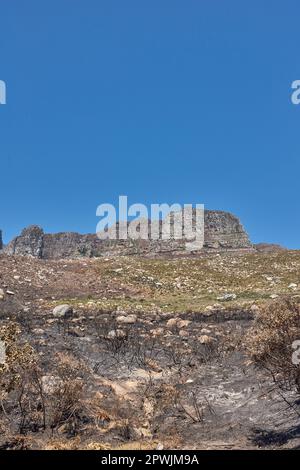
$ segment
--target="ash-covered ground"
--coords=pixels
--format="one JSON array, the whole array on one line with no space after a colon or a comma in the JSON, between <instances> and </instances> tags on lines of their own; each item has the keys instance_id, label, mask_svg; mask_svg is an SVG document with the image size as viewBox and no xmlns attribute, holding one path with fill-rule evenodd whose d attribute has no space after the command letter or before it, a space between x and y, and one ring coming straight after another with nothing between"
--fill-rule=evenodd
<instances>
[{"instance_id":1,"label":"ash-covered ground","mask_svg":"<svg viewBox=\"0 0 300 470\"><path fill-rule=\"evenodd\" d=\"M26 343L32 347L38 366L39 379L26 379L23 389L5 397L0 410L0 447L5 448L174 449L211 449L298 448L300 441L298 405L292 393L282 394L274 385L270 376L250 362L245 350L245 336L251 327L261 305L281 296L297 296L300 270L300 253L296 251L274 253L228 253L176 259L146 259L139 257L128 257L48 261L29 258L0 255L0 326L18 324L20 347ZM70 404L66 399L68 388L62 390L61 370L67 371L67 363L75 373L70 379L79 383L75 403ZM59 305L68 305L70 312L67 318L56 318L52 310ZM53 409L59 393L60 401L66 400L65 410ZM33 384L41 384L40 395L35 389ZM31 401L29 394L31 390L35 397L43 397Z\"/></svg>"}]
</instances>

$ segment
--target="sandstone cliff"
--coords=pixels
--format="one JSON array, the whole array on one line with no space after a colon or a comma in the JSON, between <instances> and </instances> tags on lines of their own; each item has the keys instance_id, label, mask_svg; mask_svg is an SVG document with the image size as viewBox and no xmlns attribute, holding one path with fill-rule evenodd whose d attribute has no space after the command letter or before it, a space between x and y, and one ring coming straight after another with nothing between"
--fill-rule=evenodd
<instances>
[{"instance_id":1,"label":"sandstone cliff","mask_svg":"<svg viewBox=\"0 0 300 470\"><path fill-rule=\"evenodd\" d=\"M125 255L140 254L151 255L167 253L167 252L180 253L184 251L185 244L184 240L134 240L130 239L126 240L101 240L97 238L96 234L63 233L51 234L45 234L43 230L37 226L31 226L23 230L21 234L10 242L4 249L5 253L12 255L32 256L37 258L50 259L106 256L111 254L118 255ZM237 217L227 212L219 211L209 211L205 211L204 244L204 250L218 249L222 250L227 249L251 249L252 245L247 234Z\"/></svg>"}]
</instances>

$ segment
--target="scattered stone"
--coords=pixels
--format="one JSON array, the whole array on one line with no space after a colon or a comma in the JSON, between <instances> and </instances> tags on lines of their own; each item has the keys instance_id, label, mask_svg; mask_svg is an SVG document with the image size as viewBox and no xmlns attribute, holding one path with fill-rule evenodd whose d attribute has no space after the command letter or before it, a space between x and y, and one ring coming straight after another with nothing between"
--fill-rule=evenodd
<instances>
[{"instance_id":1,"label":"scattered stone","mask_svg":"<svg viewBox=\"0 0 300 470\"><path fill-rule=\"evenodd\" d=\"M201 335L207 335L211 334L211 330L206 328L202 328L204 329L200 329L202 330L200 331Z\"/></svg>"},{"instance_id":2,"label":"scattered stone","mask_svg":"<svg viewBox=\"0 0 300 470\"><path fill-rule=\"evenodd\" d=\"M220 309L222 310L226 308L221 304L219 303L215 303L214 305L213 303L213 307L215 310Z\"/></svg>"},{"instance_id":3,"label":"scattered stone","mask_svg":"<svg viewBox=\"0 0 300 470\"><path fill-rule=\"evenodd\" d=\"M198 338L201 345L202 344L209 344L215 341L215 339L210 336L206 335L202 335Z\"/></svg>"},{"instance_id":4,"label":"scattered stone","mask_svg":"<svg viewBox=\"0 0 300 470\"><path fill-rule=\"evenodd\" d=\"M72 317L73 313L73 307L67 304L57 305L53 310L53 315L55 318L62 319L67 319Z\"/></svg>"},{"instance_id":5,"label":"scattered stone","mask_svg":"<svg viewBox=\"0 0 300 470\"><path fill-rule=\"evenodd\" d=\"M118 330L112 330L108 333L107 337L110 339L118 338L122 338L126 337L126 333L122 330L120 329L116 329Z\"/></svg>"},{"instance_id":6,"label":"scattered stone","mask_svg":"<svg viewBox=\"0 0 300 470\"><path fill-rule=\"evenodd\" d=\"M93 339L89 336L82 336L78 338L81 340L89 343L92 343Z\"/></svg>"},{"instance_id":7,"label":"scattered stone","mask_svg":"<svg viewBox=\"0 0 300 470\"><path fill-rule=\"evenodd\" d=\"M185 328L186 327L192 322L188 320L179 320L178 319L177 324L176 326L181 329L181 328Z\"/></svg>"},{"instance_id":8,"label":"scattered stone","mask_svg":"<svg viewBox=\"0 0 300 470\"><path fill-rule=\"evenodd\" d=\"M42 335L44 334L44 330L40 328L36 328L32 330L33 333L37 335Z\"/></svg>"},{"instance_id":9,"label":"scattered stone","mask_svg":"<svg viewBox=\"0 0 300 470\"><path fill-rule=\"evenodd\" d=\"M8 290L6 291L7 295L13 296L16 294L12 291Z\"/></svg>"},{"instance_id":10,"label":"scattered stone","mask_svg":"<svg viewBox=\"0 0 300 470\"><path fill-rule=\"evenodd\" d=\"M125 316L124 315L118 316L116 320L118 322L116 323L127 324L132 324L136 323L137 319L137 316L133 314Z\"/></svg>"},{"instance_id":11,"label":"scattered stone","mask_svg":"<svg viewBox=\"0 0 300 470\"><path fill-rule=\"evenodd\" d=\"M214 310L214 306L213 305L210 305L206 306L205 310L209 312L213 311Z\"/></svg>"},{"instance_id":12,"label":"scattered stone","mask_svg":"<svg viewBox=\"0 0 300 470\"><path fill-rule=\"evenodd\" d=\"M176 326L178 319L174 318L172 318L168 320L166 324L167 327L171 328L175 326Z\"/></svg>"},{"instance_id":13,"label":"scattered stone","mask_svg":"<svg viewBox=\"0 0 300 470\"><path fill-rule=\"evenodd\" d=\"M227 293L222 296L218 297L217 300L222 301L228 301L235 300L237 297L238 296L234 293Z\"/></svg>"}]
</instances>

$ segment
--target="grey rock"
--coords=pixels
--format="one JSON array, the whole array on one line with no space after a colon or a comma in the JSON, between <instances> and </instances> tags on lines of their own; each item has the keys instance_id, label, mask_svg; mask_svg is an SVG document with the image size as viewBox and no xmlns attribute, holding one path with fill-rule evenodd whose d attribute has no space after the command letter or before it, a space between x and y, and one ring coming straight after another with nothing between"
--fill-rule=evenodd
<instances>
[{"instance_id":1,"label":"grey rock","mask_svg":"<svg viewBox=\"0 0 300 470\"><path fill-rule=\"evenodd\" d=\"M53 315L55 318L62 319L67 319L72 317L73 315L73 309L70 305L66 304L56 306L53 310Z\"/></svg>"},{"instance_id":2,"label":"grey rock","mask_svg":"<svg viewBox=\"0 0 300 470\"><path fill-rule=\"evenodd\" d=\"M122 324L132 324L136 323L137 319L136 315L133 314L125 316L123 315L117 317L116 322Z\"/></svg>"},{"instance_id":3,"label":"grey rock","mask_svg":"<svg viewBox=\"0 0 300 470\"><path fill-rule=\"evenodd\" d=\"M5 247L4 252L10 255L15 255L30 256L38 258L42 258L43 240L44 232L39 226L33 225L26 228L22 231L21 235L17 237L13 240Z\"/></svg>"},{"instance_id":4,"label":"grey rock","mask_svg":"<svg viewBox=\"0 0 300 470\"><path fill-rule=\"evenodd\" d=\"M222 301L228 301L235 300L237 297L237 295L233 293L227 293L222 296L218 297L217 300Z\"/></svg>"},{"instance_id":5,"label":"grey rock","mask_svg":"<svg viewBox=\"0 0 300 470\"><path fill-rule=\"evenodd\" d=\"M123 330L119 329L115 329L117 330L112 330L107 334L108 339L123 338L127 337L126 336L126 334Z\"/></svg>"},{"instance_id":6,"label":"grey rock","mask_svg":"<svg viewBox=\"0 0 300 470\"><path fill-rule=\"evenodd\" d=\"M6 292L7 295L13 296L16 294L12 291L8 290Z\"/></svg>"}]
</instances>

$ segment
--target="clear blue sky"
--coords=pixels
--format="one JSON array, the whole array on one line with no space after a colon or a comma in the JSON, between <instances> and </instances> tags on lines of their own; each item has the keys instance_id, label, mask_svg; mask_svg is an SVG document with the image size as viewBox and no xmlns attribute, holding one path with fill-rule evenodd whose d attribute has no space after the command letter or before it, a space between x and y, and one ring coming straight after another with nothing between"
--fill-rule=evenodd
<instances>
[{"instance_id":1,"label":"clear blue sky","mask_svg":"<svg viewBox=\"0 0 300 470\"><path fill-rule=\"evenodd\" d=\"M60 231L94 232L97 220L95 213L97 205L104 202L116 203L119 195L128 195L130 203L204 203L207 208L228 210L239 215L253 241L278 242L292 248L299 248L300 106L291 105L291 82L300 78L300 5L299 0L248 1L232 0L13 0L0 3L0 79L7 83L7 106L0 106L0 223L6 242L25 226L36 222L49 232Z\"/></svg>"}]
</instances>

